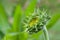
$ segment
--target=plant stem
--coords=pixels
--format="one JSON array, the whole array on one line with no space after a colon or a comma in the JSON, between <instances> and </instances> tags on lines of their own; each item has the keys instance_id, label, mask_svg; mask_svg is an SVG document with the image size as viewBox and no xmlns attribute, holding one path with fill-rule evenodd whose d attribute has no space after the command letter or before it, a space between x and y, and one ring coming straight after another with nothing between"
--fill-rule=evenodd
<instances>
[{"instance_id":1,"label":"plant stem","mask_svg":"<svg viewBox=\"0 0 60 40\"><path fill-rule=\"evenodd\" d=\"M44 24L43 28L44 36L45 36L45 40L49 40L48 32L46 26Z\"/></svg>"}]
</instances>

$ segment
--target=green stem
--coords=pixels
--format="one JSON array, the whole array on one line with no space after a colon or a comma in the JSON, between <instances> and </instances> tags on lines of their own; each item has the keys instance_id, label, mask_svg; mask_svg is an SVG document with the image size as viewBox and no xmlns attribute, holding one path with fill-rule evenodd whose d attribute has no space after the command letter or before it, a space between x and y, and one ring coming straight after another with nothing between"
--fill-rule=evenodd
<instances>
[{"instance_id":1,"label":"green stem","mask_svg":"<svg viewBox=\"0 0 60 40\"><path fill-rule=\"evenodd\" d=\"M43 29L44 34L45 38L45 40L49 40L48 32L46 26L44 26Z\"/></svg>"}]
</instances>

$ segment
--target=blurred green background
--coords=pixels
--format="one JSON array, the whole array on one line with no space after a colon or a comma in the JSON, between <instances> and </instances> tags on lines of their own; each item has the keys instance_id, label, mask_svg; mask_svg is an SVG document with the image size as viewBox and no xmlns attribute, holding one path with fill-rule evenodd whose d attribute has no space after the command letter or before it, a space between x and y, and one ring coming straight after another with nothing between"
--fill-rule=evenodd
<instances>
[{"instance_id":1,"label":"blurred green background","mask_svg":"<svg viewBox=\"0 0 60 40\"><path fill-rule=\"evenodd\" d=\"M50 24L51 28L48 29L49 35L50 40L60 40L60 4L60 0L38 0L39 3L36 5L39 6L40 10L47 9L49 14L52 16L52 15L56 15L53 17L58 16L55 14L58 14L59 15L59 19L51 25ZM15 15L13 14L15 7L16 9L16 6L19 2L20 6L21 4L22 10L26 9L28 5L30 2L30 0L2 0L1 2L7 14L8 20L11 25L12 23L13 18L11 18ZM51 19L54 21L55 21L55 19ZM41 39L43 40L42 37ZM52 22L51 20L50 22ZM34 0L33 1L34 3ZM56 17L56 19L57 19L57 18Z\"/></svg>"}]
</instances>

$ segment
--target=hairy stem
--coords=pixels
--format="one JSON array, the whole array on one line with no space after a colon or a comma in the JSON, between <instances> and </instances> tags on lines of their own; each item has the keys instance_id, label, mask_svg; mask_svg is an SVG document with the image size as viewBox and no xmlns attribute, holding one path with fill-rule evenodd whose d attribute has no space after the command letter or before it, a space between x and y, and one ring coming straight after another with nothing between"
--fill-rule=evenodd
<instances>
[{"instance_id":1,"label":"hairy stem","mask_svg":"<svg viewBox=\"0 0 60 40\"><path fill-rule=\"evenodd\" d=\"M46 26L44 26L43 29L44 34L45 38L45 40L49 40L48 32Z\"/></svg>"}]
</instances>

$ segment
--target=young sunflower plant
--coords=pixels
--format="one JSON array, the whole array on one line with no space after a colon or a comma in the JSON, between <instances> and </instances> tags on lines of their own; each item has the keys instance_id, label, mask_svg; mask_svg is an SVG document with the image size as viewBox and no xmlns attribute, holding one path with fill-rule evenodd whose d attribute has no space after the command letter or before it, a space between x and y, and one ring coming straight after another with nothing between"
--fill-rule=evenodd
<instances>
[{"instance_id":1,"label":"young sunflower plant","mask_svg":"<svg viewBox=\"0 0 60 40\"><path fill-rule=\"evenodd\" d=\"M47 21L51 18L50 17L47 13L48 12L44 10L42 11L38 10L40 9L35 9L33 13L25 18L24 23L24 25L25 29L26 27L25 32L28 32L30 34L38 33L39 31L43 30L44 36L45 36L45 40L49 40L48 33L46 26Z\"/></svg>"}]
</instances>

